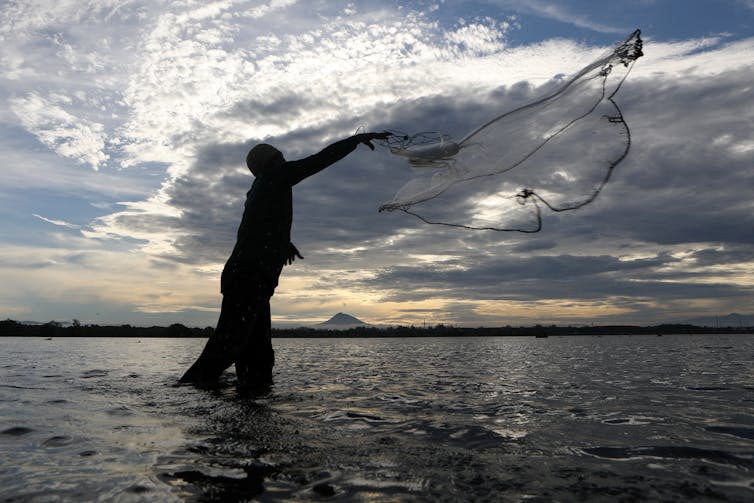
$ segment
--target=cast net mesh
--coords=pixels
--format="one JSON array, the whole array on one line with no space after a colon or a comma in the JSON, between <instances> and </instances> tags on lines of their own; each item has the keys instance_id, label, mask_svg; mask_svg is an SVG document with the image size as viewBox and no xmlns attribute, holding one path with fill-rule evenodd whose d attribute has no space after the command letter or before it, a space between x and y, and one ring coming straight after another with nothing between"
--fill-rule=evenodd
<instances>
[{"instance_id":1,"label":"cast net mesh","mask_svg":"<svg viewBox=\"0 0 754 503\"><path fill-rule=\"evenodd\" d=\"M627 155L631 146L630 131L614 98L635 62L642 54L642 41L638 29L623 42L563 82L556 90L533 102L502 114L482 125L457 142L443 133L429 132L412 135L396 132L382 142L394 154L407 158L417 176L401 187L392 199L381 206L380 211L400 210L431 224L501 231L536 232L542 228L542 211L563 212L584 207L595 199L608 182L615 168Z\"/></svg>"}]
</instances>

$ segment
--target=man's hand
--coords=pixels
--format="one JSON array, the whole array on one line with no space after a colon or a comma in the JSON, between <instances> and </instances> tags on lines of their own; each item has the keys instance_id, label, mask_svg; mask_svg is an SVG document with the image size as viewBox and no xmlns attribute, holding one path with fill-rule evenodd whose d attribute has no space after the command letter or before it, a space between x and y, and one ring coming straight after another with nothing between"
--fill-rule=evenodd
<instances>
[{"instance_id":1,"label":"man's hand","mask_svg":"<svg viewBox=\"0 0 754 503\"><path fill-rule=\"evenodd\" d=\"M288 255L286 259L286 265L290 265L294 262L297 257L300 259L305 259L300 253L293 243L289 243Z\"/></svg>"},{"instance_id":2,"label":"man's hand","mask_svg":"<svg viewBox=\"0 0 754 503\"><path fill-rule=\"evenodd\" d=\"M376 149L375 148L371 141L375 139L387 139L392 134L386 131L385 132L377 133L374 132L358 134L354 136L359 142L367 146L372 150Z\"/></svg>"}]
</instances>

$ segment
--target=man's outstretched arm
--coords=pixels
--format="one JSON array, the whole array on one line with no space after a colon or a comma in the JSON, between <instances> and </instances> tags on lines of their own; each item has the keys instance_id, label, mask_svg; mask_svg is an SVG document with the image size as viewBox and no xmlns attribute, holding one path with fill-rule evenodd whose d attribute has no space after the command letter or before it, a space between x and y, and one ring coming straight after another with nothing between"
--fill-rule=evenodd
<instances>
[{"instance_id":1,"label":"man's outstretched arm","mask_svg":"<svg viewBox=\"0 0 754 503\"><path fill-rule=\"evenodd\" d=\"M374 147L371 141L375 139L383 139L388 137L390 133L365 133L358 134L331 144L318 153L300 160L288 162L286 168L290 170L289 177L290 184L294 185L306 178L320 171L343 158L352 152L358 145L362 143L366 145L373 151Z\"/></svg>"}]
</instances>

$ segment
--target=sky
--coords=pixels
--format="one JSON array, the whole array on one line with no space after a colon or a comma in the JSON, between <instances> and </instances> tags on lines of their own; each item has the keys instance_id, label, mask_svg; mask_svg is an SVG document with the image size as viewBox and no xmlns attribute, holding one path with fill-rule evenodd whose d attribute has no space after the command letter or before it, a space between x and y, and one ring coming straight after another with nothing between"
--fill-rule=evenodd
<instances>
[{"instance_id":1,"label":"sky","mask_svg":"<svg viewBox=\"0 0 754 503\"><path fill-rule=\"evenodd\" d=\"M285 269L271 304L275 326L312 325L342 311L374 324L489 326L544 324L655 324L730 313L754 313L754 2L750 0L614 0L610 2L527 0L439 1L164 0L4 0L0 12L0 318L109 324L212 326L220 306L219 275L232 248L245 197L253 179L243 163L249 148L262 141L276 145L289 160L303 157L359 130L443 131L457 138L494 116L537 97L556 79L573 73L640 27L646 55L637 61L616 99L631 130L634 145L594 204L569 214L545 215L543 229L537 235L431 227L404 213L377 213L410 175L408 164L379 147L374 153L365 147L295 187L292 240L306 258Z\"/></svg>"}]
</instances>

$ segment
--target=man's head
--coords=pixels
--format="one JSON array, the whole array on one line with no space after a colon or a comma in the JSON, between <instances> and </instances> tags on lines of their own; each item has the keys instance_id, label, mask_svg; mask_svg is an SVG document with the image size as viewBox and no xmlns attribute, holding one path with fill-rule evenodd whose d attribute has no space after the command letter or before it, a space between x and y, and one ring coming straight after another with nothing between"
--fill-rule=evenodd
<instances>
[{"instance_id":1,"label":"man's head","mask_svg":"<svg viewBox=\"0 0 754 503\"><path fill-rule=\"evenodd\" d=\"M249 151L246 160L247 165L250 171L257 177L263 169L264 170L283 162L284 160L282 153L274 147L268 144L258 144Z\"/></svg>"}]
</instances>

